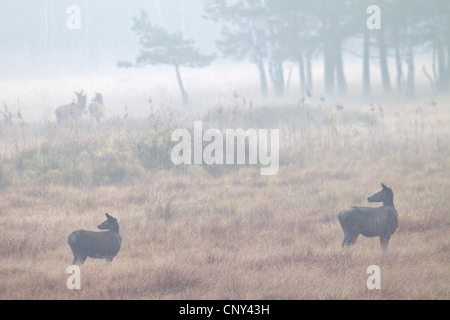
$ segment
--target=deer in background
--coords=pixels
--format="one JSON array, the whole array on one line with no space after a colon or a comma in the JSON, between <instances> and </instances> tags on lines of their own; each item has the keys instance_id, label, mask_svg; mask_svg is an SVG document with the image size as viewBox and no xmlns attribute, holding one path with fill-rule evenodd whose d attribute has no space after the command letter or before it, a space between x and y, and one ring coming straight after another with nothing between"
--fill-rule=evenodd
<instances>
[{"instance_id":1,"label":"deer in background","mask_svg":"<svg viewBox=\"0 0 450 320\"><path fill-rule=\"evenodd\" d=\"M96 95L94 99L92 99L92 103L90 104L88 108L90 116L95 119L98 120L104 117L105 115L105 108L102 95L100 93L96 93Z\"/></svg>"},{"instance_id":2,"label":"deer in background","mask_svg":"<svg viewBox=\"0 0 450 320\"><path fill-rule=\"evenodd\" d=\"M8 107L5 101L3 105L4 107L4 111L1 111L0 109L0 115L2 115L3 116L4 122L7 125L12 125L13 123L13 118L16 116L12 112L8 110ZM1 125L1 121L0 123Z\"/></svg>"},{"instance_id":3,"label":"deer in background","mask_svg":"<svg viewBox=\"0 0 450 320\"><path fill-rule=\"evenodd\" d=\"M55 112L58 123L72 120L77 120L81 118L86 111L86 100L87 96L83 93L83 89L80 93L75 91L77 98L77 103L73 102L70 104L61 106L56 109Z\"/></svg>"}]
</instances>

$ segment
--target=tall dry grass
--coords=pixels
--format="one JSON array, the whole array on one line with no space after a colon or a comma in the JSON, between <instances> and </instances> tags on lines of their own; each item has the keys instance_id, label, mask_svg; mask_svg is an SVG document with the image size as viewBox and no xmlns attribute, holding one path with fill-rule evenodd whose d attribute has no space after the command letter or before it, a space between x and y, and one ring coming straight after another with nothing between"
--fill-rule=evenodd
<instances>
[{"instance_id":1,"label":"tall dry grass","mask_svg":"<svg viewBox=\"0 0 450 320\"><path fill-rule=\"evenodd\" d=\"M102 124L81 124L66 128L49 125L26 125L3 128L0 180L3 184L0 193L0 299L450 299L449 252L450 202L448 198L450 165L449 108L444 106L422 109L412 106L380 110L338 110L320 105L305 105L252 109L245 103L237 104L211 111L204 120L208 126L258 126L279 127L281 131L280 170L276 176L261 176L257 167L210 169L198 165L186 168L160 167L151 164L165 163L158 150L166 150L169 129L156 130L150 122L123 119ZM381 181L391 187L395 194L394 202L399 213L399 228L392 238L386 256L381 253L378 239L360 237L352 248L341 248L343 233L337 220L338 211L352 205L366 205L366 197L379 190ZM110 266L103 261L88 259L81 269L82 290L68 290L66 269L73 259L66 238L75 229L94 229L104 218L105 211L118 218L123 239L121 250ZM381 290L368 290L366 268L374 264L381 267ZM105 171L94 171L102 160L117 159L104 165ZM84 180L64 180L77 172Z\"/></svg>"}]
</instances>

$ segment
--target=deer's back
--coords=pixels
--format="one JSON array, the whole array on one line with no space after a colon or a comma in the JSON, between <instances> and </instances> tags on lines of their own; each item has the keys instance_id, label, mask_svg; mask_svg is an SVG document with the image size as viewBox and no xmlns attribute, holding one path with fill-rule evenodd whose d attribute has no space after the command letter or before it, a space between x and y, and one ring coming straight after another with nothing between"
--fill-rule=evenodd
<instances>
[{"instance_id":1,"label":"deer's back","mask_svg":"<svg viewBox=\"0 0 450 320\"><path fill-rule=\"evenodd\" d=\"M352 208L341 212L338 216L341 226L357 230L362 234L368 237L380 236L382 234L386 233L393 234L398 226L398 214L394 207L383 206L375 208L371 207L352 207Z\"/></svg>"},{"instance_id":2,"label":"deer's back","mask_svg":"<svg viewBox=\"0 0 450 320\"><path fill-rule=\"evenodd\" d=\"M68 237L68 242L73 252L82 255L94 258L98 258L114 256L117 254L120 249L121 243L121 237L118 233L110 231L100 232L96 232L83 230L79 230L74 232Z\"/></svg>"}]
</instances>

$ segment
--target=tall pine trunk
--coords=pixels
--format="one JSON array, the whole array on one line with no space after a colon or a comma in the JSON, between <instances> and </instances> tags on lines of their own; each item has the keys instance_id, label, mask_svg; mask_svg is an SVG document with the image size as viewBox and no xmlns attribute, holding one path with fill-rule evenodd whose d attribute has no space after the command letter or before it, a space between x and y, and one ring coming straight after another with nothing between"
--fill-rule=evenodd
<instances>
[{"instance_id":1,"label":"tall pine trunk","mask_svg":"<svg viewBox=\"0 0 450 320\"><path fill-rule=\"evenodd\" d=\"M258 58L259 59L256 59L255 63L258 69L258 71L260 82L260 88L261 96L265 98L266 96L267 98L267 79L265 70L264 65L264 63L262 59Z\"/></svg>"},{"instance_id":2,"label":"tall pine trunk","mask_svg":"<svg viewBox=\"0 0 450 320\"><path fill-rule=\"evenodd\" d=\"M325 39L324 48L324 90L326 96L333 97L335 93L335 85L334 58L335 60L332 41L328 38Z\"/></svg>"},{"instance_id":3,"label":"tall pine trunk","mask_svg":"<svg viewBox=\"0 0 450 320\"><path fill-rule=\"evenodd\" d=\"M269 63L269 68L270 72L269 72L275 96L280 97L284 96L284 79L283 66L282 61L280 61L276 59L272 59Z\"/></svg>"},{"instance_id":4,"label":"tall pine trunk","mask_svg":"<svg viewBox=\"0 0 450 320\"><path fill-rule=\"evenodd\" d=\"M336 39L335 46L335 57L336 55L335 63L336 77L337 81L338 95L341 96L345 96L347 93L347 85L345 77L344 70L342 52L342 48L340 39Z\"/></svg>"},{"instance_id":5,"label":"tall pine trunk","mask_svg":"<svg viewBox=\"0 0 450 320\"><path fill-rule=\"evenodd\" d=\"M329 37L325 40L324 51L324 72L325 94L331 98L336 96L336 92L339 96L345 96L347 92L347 85L344 72L343 60L342 53L341 40L337 38ZM336 91L336 84L337 85L337 93Z\"/></svg>"},{"instance_id":6,"label":"tall pine trunk","mask_svg":"<svg viewBox=\"0 0 450 320\"><path fill-rule=\"evenodd\" d=\"M385 37L383 30L384 29L379 29L378 32L379 57L380 61L380 68L382 81L383 91L385 93L389 93L391 90L390 79L387 61L387 51Z\"/></svg>"},{"instance_id":7,"label":"tall pine trunk","mask_svg":"<svg viewBox=\"0 0 450 320\"><path fill-rule=\"evenodd\" d=\"M304 58L300 56L298 60L299 71L300 89L300 95L302 95L306 92L305 73L305 67L303 59Z\"/></svg>"},{"instance_id":8,"label":"tall pine trunk","mask_svg":"<svg viewBox=\"0 0 450 320\"><path fill-rule=\"evenodd\" d=\"M445 93L448 91L449 79L449 65L448 67L450 50L448 46L447 47L447 53L444 46L444 45L441 40L438 40L437 48L438 80L438 89L439 93Z\"/></svg>"},{"instance_id":9,"label":"tall pine trunk","mask_svg":"<svg viewBox=\"0 0 450 320\"><path fill-rule=\"evenodd\" d=\"M370 98L371 96L371 92L370 71L370 36L369 29L365 28L364 34L363 51L363 89L364 97L366 98Z\"/></svg>"},{"instance_id":10,"label":"tall pine trunk","mask_svg":"<svg viewBox=\"0 0 450 320\"><path fill-rule=\"evenodd\" d=\"M268 90L267 83L267 79L263 59L262 59L259 47L261 46L260 40L257 35L256 29L255 29L253 20L249 19L248 21L251 34L253 48L254 63L256 64L258 71L260 82L260 92L262 97L267 97ZM242 0L243 5L246 10L251 10L250 5L247 0Z\"/></svg>"},{"instance_id":11,"label":"tall pine trunk","mask_svg":"<svg viewBox=\"0 0 450 320\"><path fill-rule=\"evenodd\" d=\"M312 66L311 62L312 58L312 54L311 51L308 51L306 57L306 88L308 92L311 92L313 89L313 83Z\"/></svg>"},{"instance_id":12,"label":"tall pine trunk","mask_svg":"<svg viewBox=\"0 0 450 320\"><path fill-rule=\"evenodd\" d=\"M444 89L443 91L446 93L449 91L450 81L450 44L448 41L447 44L447 51L446 68L446 75Z\"/></svg>"},{"instance_id":13,"label":"tall pine trunk","mask_svg":"<svg viewBox=\"0 0 450 320\"><path fill-rule=\"evenodd\" d=\"M414 71L415 73L414 55L413 48L412 44L409 44L407 50L406 60L408 69L407 77L406 90L407 97L412 98L414 97L415 91L415 78Z\"/></svg>"},{"instance_id":14,"label":"tall pine trunk","mask_svg":"<svg viewBox=\"0 0 450 320\"><path fill-rule=\"evenodd\" d=\"M403 74L402 61L399 45L396 42L395 47L395 55L396 65L397 79L396 77L397 85L397 91L401 92L402 90L404 78Z\"/></svg>"},{"instance_id":15,"label":"tall pine trunk","mask_svg":"<svg viewBox=\"0 0 450 320\"><path fill-rule=\"evenodd\" d=\"M404 78L402 64L402 59L399 42L400 43L399 37L398 24L399 23L395 22L394 23L392 33L393 33L394 47L395 53L396 75L396 83L397 91L400 92L403 90L403 86Z\"/></svg>"},{"instance_id":16,"label":"tall pine trunk","mask_svg":"<svg viewBox=\"0 0 450 320\"><path fill-rule=\"evenodd\" d=\"M181 93L182 99L182 103L183 105L187 105L188 103L188 95L184 88L179 69L179 65L178 64L174 64L174 66L176 71L177 79Z\"/></svg>"}]
</instances>

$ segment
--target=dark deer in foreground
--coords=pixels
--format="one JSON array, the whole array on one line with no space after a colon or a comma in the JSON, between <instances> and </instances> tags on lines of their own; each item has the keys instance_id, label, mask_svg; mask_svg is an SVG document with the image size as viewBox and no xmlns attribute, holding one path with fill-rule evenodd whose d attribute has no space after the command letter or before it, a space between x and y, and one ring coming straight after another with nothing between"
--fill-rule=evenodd
<instances>
[{"instance_id":1,"label":"dark deer in foreground","mask_svg":"<svg viewBox=\"0 0 450 320\"><path fill-rule=\"evenodd\" d=\"M105 115L105 108L102 95L100 93L96 93L96 95L94 99L92 99L92 103L89 105L88 109L91 117L97 120L102 119Z\"/></svg>"},{"instance_id":2,"label":"dark deer in foreground","mask_svg":"<svg viewBox=\"0 0 450 320\"><path fill-rule=\"evenodd\" d=\"M121 242L122 239L119 233L119 225L117 219L106 213L107 220L98 226L98 229L104 230L108 230L110 231L97 232L82 230L74 231L68 238L68 242L72 250L74 257L72 264L77 264L79 261L82 265L87 257L102 259L106 259L106 261L110 263L120 250Z\"/></svg>"},{"instance_id":3,"label":"dark deer in foreground","mask_svg":"<svg viewBox=\"0 0 450 320\"><path fill-rule=\"evenodd\" d=\"M367 237L379 237L380 243L383 250L387 250L389 239L396 230L398 226L398 214L394 206L393 199L393 191L382 183L382 190L366 199L370 202L383 202L383 206L375 208L371 207L353 207L349 210L345 210L339 213L338 218L341 226L344 232L344 239L341 246L349 246L354 244L359 234L361 234Z\"/></svg>"},{"instance_id":4,"label":"dark deer in foreground","mask_svg":"<svg viewBox=\"0 0 450 320\"><path fill-rule=\"evenodd\" d=\"M55 110L56 117L58 122L62 122L70 120L77 120L81 118L86 111L86 100L87 96L83 94L83 89L80 93L75 91L77 98L77 102L72 102L71 104L63 105L59 107Z\"/></svg>"}]
</instances>

